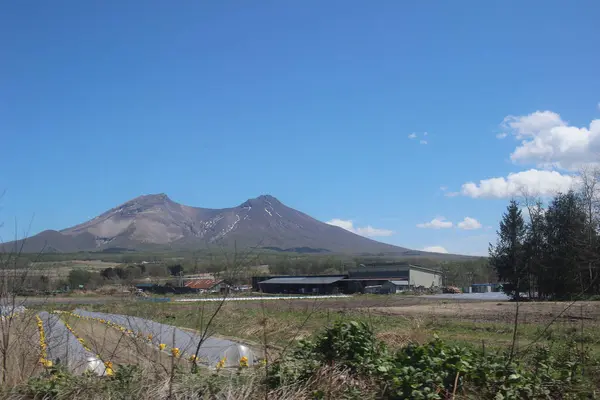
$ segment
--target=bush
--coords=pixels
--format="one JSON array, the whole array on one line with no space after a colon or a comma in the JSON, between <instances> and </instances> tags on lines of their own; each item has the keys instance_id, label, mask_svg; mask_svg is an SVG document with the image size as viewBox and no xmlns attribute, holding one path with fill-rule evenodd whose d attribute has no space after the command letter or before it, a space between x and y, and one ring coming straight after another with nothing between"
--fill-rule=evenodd
<instances>
[{"instance_id":1,"label":"bush","mask_svg":"<svg viewBox=\"0 0 600 400\"><path fill-rule=\"evenodd\" d=\"M522 360L511 360L506 353L483 354L463 346L449 346L436 336L431 342L423 345L411 344L391 355L383 343L376 340L372 331L366 324L352 321L336 323L311 340L300 341L295 349L272 365L268 373L268 383L272 388L284 385L298 384L309 381L323 367L340 367L354 377L374 380L381 389L379 397L387 399L448 399L459 393L481 399L554 399L576 398L580 388L580 352L574 351L574 343L550 349L546 347L535 348L531 356Z\"/></svg>"},{"instance_id":2,"label":"bush","mask_svg":"<svg viewBox=\"0 0 600 400\"><path fill-rule=\"evenodd\" d=\"M361 322L352 321L348 322L337 322L312 340L301 340L292 353L282 358L271 366L268 379L272 387L285 383L303 381L307 380L319 369L324 366L346 369L352 373L358 373L366 375L372 375L377 373L377 369L385 365L389 358L384 344L376 340L374 334L368 325Z\"/></svg>"}]
</instances>

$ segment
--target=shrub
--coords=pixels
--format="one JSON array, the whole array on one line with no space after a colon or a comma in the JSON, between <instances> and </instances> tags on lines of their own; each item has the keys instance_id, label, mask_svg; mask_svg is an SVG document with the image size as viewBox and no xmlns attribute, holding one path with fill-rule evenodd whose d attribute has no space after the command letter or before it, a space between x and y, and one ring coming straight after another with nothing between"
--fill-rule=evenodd
<instances>
[{"instance_id":1,"label":"shrub","mask_svg":"<svg viewBox=\"0 0 600 400\"><path fill-rule=\"evenodd\" d=\"M477 399L555 399L576 398L580 382L580 366L581 352L576 351L575 343L558 346L553 349L537 347L529 357L521 360L511 360L507 353L492 353L487 355L464 346L448 345L436 336L432 341L423 345L410 344L391 355L383 343L376 340L371 329L365 323L352 322L338 322L310 340L300 341L295 349L272 365L267 378L271 387L307 382L323 367L335 367L342 368L355 378L373 379L382 389L379 397L389 399L440 399L451 398L458 393L465 394L471 393Z\"/></svg>"},{"instance_id":2,"label":"shrub","mask_svg":"<svg viewBox=\"0 0 600 400\"><path fill-rule=\"evenodd\" d=\"M373 331L365 323L353 321L348 322L337 322L312 340L301 340L290 354L283 357L271 366L268 377L271 386L277 386L284 383L306 381L319 369L324 366L346 369L351 373L360 373L366 375L378 374L378 369L386 368L385 364L390 361L384 344L376 340Z\"/></svg>"}]
</instances>

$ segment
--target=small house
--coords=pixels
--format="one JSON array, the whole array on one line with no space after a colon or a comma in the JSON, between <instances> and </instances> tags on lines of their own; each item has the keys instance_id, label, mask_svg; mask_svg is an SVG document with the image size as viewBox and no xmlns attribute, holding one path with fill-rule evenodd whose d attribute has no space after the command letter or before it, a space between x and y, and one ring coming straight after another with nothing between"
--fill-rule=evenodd
<instances>
[{"instance_id":1,"label":"small house","mask_svg":"<svg viewBox=\"0 0 600 400\"><path fill-rule=\"evenodd\" d=\"M203 293L207 292L212 293L222 293L228 291L230 286L223 280L207 279L192 279L184 283L185 287L195 290L196 292Z\"/></svg>"}]
</instances>

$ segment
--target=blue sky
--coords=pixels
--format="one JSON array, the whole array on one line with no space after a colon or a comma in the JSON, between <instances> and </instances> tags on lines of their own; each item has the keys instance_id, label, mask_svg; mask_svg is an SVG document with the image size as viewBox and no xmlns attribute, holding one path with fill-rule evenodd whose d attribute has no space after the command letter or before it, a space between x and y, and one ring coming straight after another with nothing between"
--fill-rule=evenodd
<instances>
[{"instance_id":1,"label":"blue sky","mask_svg":"<svg viewBox=\"0 0 600 400\"><path fill-rule=\"evenodd\" d=\"M138 195L163 192L183 204L210 207L232 206L267 192L296 209L386 242L417 249L434 247L454 253L485 254L507 200L524 187L545 194L575 184L574 172L584 163L593 163L600 147L600 55L598 51L600 4L595 1L505 1L501 2L299 1L207 2L193 1L15 1L6 3L0 16L0 83L1 189L7 190L0 203L0 235L7 241L23 234L32 220L29 233L72 226Z\"/></svg>"}]
</instances>

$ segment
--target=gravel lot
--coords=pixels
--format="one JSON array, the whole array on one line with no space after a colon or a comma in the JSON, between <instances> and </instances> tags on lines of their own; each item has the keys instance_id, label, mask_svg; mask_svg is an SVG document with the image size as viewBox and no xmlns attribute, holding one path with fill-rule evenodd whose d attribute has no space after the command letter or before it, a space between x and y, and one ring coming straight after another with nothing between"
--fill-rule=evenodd
<instances>
[{"instance_id":1,"label":"gravel lot","mask_svg":"<svg viewBox=\"0 0 600 400\"><path fill-rule=\"evenodd\" d=\"M195 354L196 349L201 340L200 336L190 332L185 331L176 327L137 317L122 315L94 312L78 309L73 312L84 317L98 318L106 320L119 325L136 332L141 332L146 338L149 334L153 336L151 340L154 345L164 344L171 348L178 348L185 358ZM210 366L214 366L224 357L226 357L225 367L234 367L239 365L239 359L243 356L247 356L249 364L253 364L257 361L255 356L249 348L243 345L230 340L210 337L203 342L198 354L199 362Z\"/></svg>"}]
</instances>

